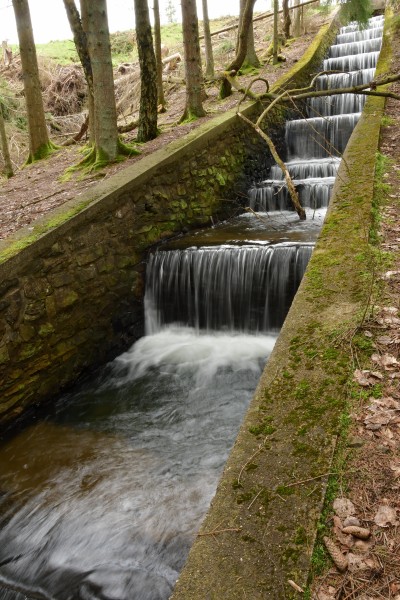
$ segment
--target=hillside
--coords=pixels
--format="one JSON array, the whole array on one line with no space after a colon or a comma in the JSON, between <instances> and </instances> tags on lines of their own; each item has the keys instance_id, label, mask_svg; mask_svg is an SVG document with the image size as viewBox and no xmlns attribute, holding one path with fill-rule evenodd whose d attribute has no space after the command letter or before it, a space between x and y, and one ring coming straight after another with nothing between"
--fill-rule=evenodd
<instances>
[{"instance_id":1,"label":"hillside","mask_svg":"<svg viewBox=\"0 0 400 600\"><path fill-rule=\"evenodd\" d=\"M4 238L70 198L82 192L101 178L106 178L127 165L140 159L140 155L84 178L78 174L67 182L60 179L66 168L78 162L85 140L78 145L61 148L49 158L27 168L23 166L27 155L27 135L23 104L23 90L20 63L17 55L11 66L0 70L0 96L5 104L5 108L11 153L16 175L9 180L1 179L0 194L0 239ZM62 45L53 43L38 47L44 102L51 139L60 146L73 134L78 132L85 118L86 88L79 63L65 63L65 49L71 50L71 42L66 42ZM156 139L141 146L141 156L146 155L186 133L217 113L235 106L239 100L238 92L221 102L218 97L218 82L208 83L206 87L207 98L204 103L208 116L195 122L178 125L185 103L184 69L181 61L171 74L173 79L164 85L168 110L159 116L160 135ZM286 60L273 67L268 60L268 51L271 41L271 19L255 22L255 46L263 67L242 76L243 83L250 80L257 72L272 84L286 70L290 69L302 55L321 25L329 19L324 9L307 8L304 21L305 32L300 38L291 40L281 51ZM136 119L138 115L139 87L139 69L133 46L128 45L132 33L113 34L112 40L119 124L124 124ZM213 47L217 74L228 64L234 53L236 29L213 37ZM168 53L183 52L178 24L163 27L163 38L170 44ZM233 17L212 22L211 32L234 23ZM130 58L130 72L124 75L118 72L118 65ZM135 130L123 136L125 141L132 142L135 138Z\"/></svg>"}]
</instances>

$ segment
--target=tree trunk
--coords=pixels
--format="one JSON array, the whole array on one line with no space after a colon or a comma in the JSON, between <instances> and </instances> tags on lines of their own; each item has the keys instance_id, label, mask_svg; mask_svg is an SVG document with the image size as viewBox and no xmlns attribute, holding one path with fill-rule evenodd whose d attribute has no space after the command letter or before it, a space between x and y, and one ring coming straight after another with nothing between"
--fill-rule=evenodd
<instances>
[{"instance_id":1,"label":"tree trunk","mask_svg":"<svg viewBox=\"0 0 400 600\"><path fill-rule=\"evenodd\" d=\"M117 121L112 64L107 14L106 0L97 0L93 2L89 0L81 0L82 11L87 17L87 31L88 49L92 67L94 96L94 109L95 115L94 132L96 155L96 163L103 164L115 160L118 153L118 142Z\"/></svg>"},{"instance_id":2,"label":"tree trunk","mask_svg":"<svg viewBox=\"0 0 400 600\"><path fill-rule=\"evenodd\" d=\"M203 80L201 65L201 61L197 13L195 0L182 0L181 4L182 10L182 22L185 68L186 90L186 106L181 121L188 120L204 116L206 114L202 104Z\"/></svg>"},{"instance_id":3,"label":"tree trunk","mask_svg":"<svg viewBox=\"0 0 400 600\"><path fill-rule=\"evenodd\" d=\"M246 0L246 2L241 21L241 24L238 37L237 51L234 59L226 69L229 73L233 71L237 73L244 62L247 52L247 45L249 29L252 22L254 5L256 0ZM224 78L221 85L220 94L221 98L225 98L231 94L232 88L231 83L225 78Z\"/></svg>"},{"instance_id":4,"label":"tree trunk","mask_svg":"<svg viewBox=\"0 0 400 600\"><path fill-rule=\"evenodd\" d=\"M278 62L278 56L279 44L278 39L279 35L278 28L278 17L279 5L278 0L274 0L273 5L274 10L273 27L273 64L277 64Z\"/></svg>"},{"instance_id":5,"label":"tree trunk","mask_svg":"<svg viewBox=\"0 0 400 600\"><path fill-rule=\"evenodd\" d=\"M155 53L157 73L157 101L159 106L161 106L162 112L165 112L166 102L164 94L162 74L163 68L162 58L161 43L161 28L160 23L159 0L154 0L153 4L154 16L154 31L155 49Z\"/></svg>"},{"instance_id":6,"label":"tree trunk","mask_svg":"<svg viewBox=\"0 0 400 600\"><path fill-rule=\"evenodd\" d=\"M40 85L38 64L29 8L27 0L12 0L16 22L19 41L19 46L23 76L29 134L29 157L27 163L32 162L48 155L52 148L49 138L45 120L45 116Z\"/></svg>"},{"instance_id":7,"label":"tree trunk","mask_svg":"<svg viewBox=\"0 0 400 600\"><path fill-rule=\"evenodd\" d=\"M251 20L249 27L247 43L247 50L245 58L244 63L252 67L258 68L260 66L260 62L256 54L254 43L254 33L253 20ZM246 4L246 0L240 0L240 7L239 24L238 31L237 50L239 45L239 35L244 11Z\"/></svg>"},{"instance_id":8,"label":"tree trunk","mask_svg":"<svg viewBox=\"0 0 400 600\"><path fill-rule=\"evenodd\" d=\"M141 89L139 115L139 123L137 139L140 142L145 142L155 138L157 135L157 73L156 60L153 46L153 42L147 0L134 0L137 41L141 78Z\"/></svg>"},{"instance_id":9,"label":"tree trunk","mask_svg":"<svg viewBox=\"0 0 400 600\"><path fill-rule=\"evenodd\" d=\"M202 0L203 20L204 35L205 47L205 51L206 65L205 74L206 78L213 78L215 75L213 54L211 37L209 17L208 14L208 5L207 0Z\"/></svg>"},{"instance_id":10,"label":"tree trunk","mask_svg":"<svg viewBox=\"0 0 400 600\"><path fill-rule=\"evenodd\" d=\"M86 35L81 17L75 3L75 0L63 0L71 30L73 34L74 41L78 55L80 59L84 73L88 88L89 135L91 143L94 141L94 101L93 78L92 67L88 49L88 44Z\"/></svg>"},{"instance_id":11,"label":"tree trunk","mask_svg":"<svg viewBox=\"0 0 400 600\"><path fill-rule=\"evenodd\" d=\"M293 32L292 32L294 37L299 37L301 34L301 9L299 8L295 8L293 12L294 12ZM294 7L298 7L300 3L300 0L294 0Z\"/></svg>"},{"instance_id":12,"label":"tree trunk","mask_svg":"<svg viewBox=\"0 0 400 600\"><path fill-rule=\"evenodd\" d=\"M8 146L8 142L5 127L4 117L3 116L1 104L0 105L0 136L1 146L4 162L4 171L5 175L9 178L13 176L13 169L10 155Z\"/></svg>"},{"instance_id":13,"label":"tree trunk","mask_svg":"<svg viewBox=\"0 0 400 600\"><path fill-rule=\"evenodd\" d=\"M290 38L290 31L291 21L289 7L289 0L283 0L282 4L283 14L283 33L286 40Z\"/></svg>"}]
</instances>

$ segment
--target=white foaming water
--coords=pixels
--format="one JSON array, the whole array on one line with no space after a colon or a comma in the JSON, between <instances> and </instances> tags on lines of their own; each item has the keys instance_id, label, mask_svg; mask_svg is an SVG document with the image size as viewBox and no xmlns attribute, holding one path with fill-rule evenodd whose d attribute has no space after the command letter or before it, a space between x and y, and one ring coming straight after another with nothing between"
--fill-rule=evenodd
<instances>
[{"instance_id":1,"label":"white foaming water","mask_svg":"<svg viewBox=\"0 0 400 600\"><path fill-rule=\"evenodd\" d=\"M211 335L206 333L200 333L191 328L174 326L165 328L158 332L144 337L134 344L130 350L122 355L115 361L117 374L121 368L127 369L126 375L121 377L119 373L116 383L122 385L129 381L140 378L147 372L155 368L170 372L175 371L182 374L194 371L197 384L208 382L213 378L219 369L228 367L235 370L259 371L258 361L269 355L273 348L276 338L275 336L226 333L215 332Z\"/></svg>"},{"instance_id":2,"label":"white foaming water","mask_svg":"<svg viewBox=\"0 0 400 600\"><path fill-rule=\"evenodd\" d=\"M33 424L4 445L0 454L1 491L0 500L0 600L38 599L42 600L78 598L88 600L165 600L169 598L200 523L213 496L222 469L265 362L274 344L274 337L224 333L198 334L187 328L170 327L142 339L110 365L99 379L87 382L78 392L60 399L46 420Z\"/></svg>"}]
</instances>

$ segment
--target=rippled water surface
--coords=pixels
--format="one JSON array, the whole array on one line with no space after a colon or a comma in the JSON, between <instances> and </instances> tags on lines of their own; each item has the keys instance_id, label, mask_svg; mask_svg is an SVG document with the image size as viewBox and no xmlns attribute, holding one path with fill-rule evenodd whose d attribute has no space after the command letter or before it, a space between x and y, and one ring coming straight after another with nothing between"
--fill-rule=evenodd
<instances>
[{"instance_id":1,"label":"rippled water surface","mask_svg":"<svg viewBox=\"0 0 400 600\"><path fill-rule=\"evenodd\" d=\"M222 334L200 335L189 329L168 328L156 334L143 338L104 370L97 380L89 382L77 393L62 397L48 417L24 430L4 445L0 454L1 526L0 539L0 599L7 600L30 598L95 598L155 600L168 598L214 492L222 468L265 361L274 344L273 337Z\"/></svg>"}]
</instances>

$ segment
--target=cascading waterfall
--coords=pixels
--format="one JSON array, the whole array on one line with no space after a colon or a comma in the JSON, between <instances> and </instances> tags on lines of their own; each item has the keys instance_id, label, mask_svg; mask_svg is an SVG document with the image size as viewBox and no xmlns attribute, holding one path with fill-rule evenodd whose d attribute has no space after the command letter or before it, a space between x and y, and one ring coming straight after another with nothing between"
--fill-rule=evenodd
<instances>
[{"instance_id":1,"label":"cascading waterfall","mask_svg":"<svg viewBox=\"0 0 400 600\"><path fill-rule=\"evenodd\" d=\"M311 233L320 230L317 221L299 222L293 210L288 211L288 197L280 168L274 164L266 181L250 190L252 209L260 211L283 211L284 219L277 218L281 213L255 216L247 213L238 218L242 233L240 239L232 225L232 243L156 251L150 258L147 271L146 305L147 335L81 387L59 399L44 415L5 441L0 450L0 600L134 600L168 600L214 491L224 464L263 367L273 347L276 333L283 321L313 248ZM362 107L352 99L335 97L328 101L308 102L308 118L287 123L288 167L305 205L315 212L326 205L340 161L336 153L342 151ZM359 32L354 24L341 29L336 43L368 50L368 42L380 38L382 17L371 19L369 29ZM371 81L374 63L361 71L319 77L318 90ZM359 65L373 62L377 49L359 56ZM339 53L326 60L357 64Z\"/></svg>"},{"instance_id":2,"label":"cascading waterfall","mask_svg":"<svg viewBox=\"0 0 400 600\"><path fill-rule=\"evenodd\" d=\"M155 253L149 260L145 302L147 319L146 330L152 333L160 330L163 325L172 323L192 326L198 330L217 330L255 332L277 332L281 326L303 275L313 248L312 244L279 244L274 246L258 247L249 245L238 247L233 246L209 247Z\"/></svg>"},{"instance_id":3,"label":"cascading waterfall","mask_svg":"<svg viewBox=\"0 0 400 600\"><path fill-rule=\"evenodd\" d=\"M316 209L328 206L329 201L339 161L353 130L359 119L365 103L365 95L346 93L307 99L306 118L296 119L287 122L285 136L287 155L287 167L299 194L302 206ZM339 73L325 74L318 77L316 83L316 90L326 90L364 85L372 81L381 44L383 17L370 18L367 29L360 31L356 23L342 27L323 64L322 70L348 71ZM274 165L270 171L270 178L252 188L249 193L251 210L268 212L288 209L291 202L280 168Z\"/></svg>"}]
</instances>

